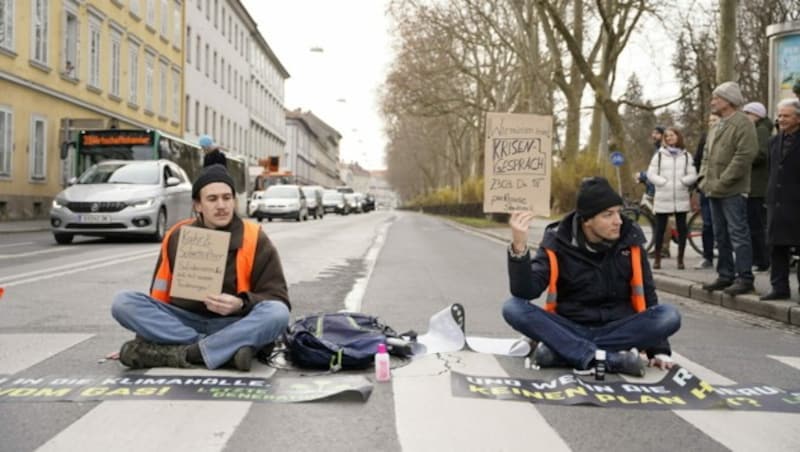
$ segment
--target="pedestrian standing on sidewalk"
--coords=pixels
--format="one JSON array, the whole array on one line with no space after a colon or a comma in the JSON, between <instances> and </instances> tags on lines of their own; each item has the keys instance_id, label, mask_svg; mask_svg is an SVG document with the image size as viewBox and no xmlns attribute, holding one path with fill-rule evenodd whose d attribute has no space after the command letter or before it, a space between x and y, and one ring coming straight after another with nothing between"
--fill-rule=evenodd
<instances>
[{"instance_id":1,"label":"pedestrian standing on sidewalk","mask_svg":"<svg viewBox=\"0 0 800 452\"><path fill-rule=\"evenodd\" d=\"M649 264L644 254L645 237L639 226L621 213L623 201L604 178L597 177L583 181L578 193L576 210L546 228L540 247L533 254L528 245L529 227L534 215L529 212L516 212L511 215L512 242L508 251L508 272L512 297L503 305L503 317L510 326L538 343L533 355L535 363L542 367L573 366L579 374L590 372L595 366L594 356L598 349L607 351L607 371L643 377L646 363L640 359L639 350L646 351L650 365L665 369L673 366L668 338L680 328L680 314L673 305L659 304ZM530 303L547 289L547 301L544 308Z\"/></svg>"},{"instance_id":2,"label":"pedestrian standing on sidewalk","mask_svg":"<svg viewBox=\"0 0 800 452\"><path fill-rule=\"evenodd\" d=\"M767 117L767 112L765 106L758 102L750 102L741 109L755 126L758 140L758 152L751 165L751 182L750 191L747 199L748 223L750 229L753 254L753 269L757 272L766 272L769 268L769 257L766 245L766 210L765 199L769 174L767 165L769 140L772 134L772 123Z\"/></svg>"},{"instance_id":3,"label":"pedestrian standing on sidewalk","mask_svg":"<svg viewBox=\"0 0 800 452\"><path fill-rule=\"evenodd\" d=\"M713 268L714 252L714 242L713 223L709 199L698 186L699 201L703 223L702 232L703 260L693 268L698 270ZM695 169L699 176L705 145L706 147L709 130L713 128L719 121L720 117L712 112L708 118L708 129L705 134L701 135L693 160Z\"/></svg>"},{"instance_id":4,"label":"pedestrian standing on sidewalk","mask_svg":"<svg viewBox=\"0 0 800 452\"><path fill-rule=\"evenodd\" d=\"M771 249L770 261L771 265L771 291L760 298L764 300L774 300L789 299L791 294L789 282L790 264L790 252L792 247L800 248L800 100L788 99L778 103L778 122L780 129L779 133L771 138L769 157L769 179L767 191L767 207L768 211L767 232L767 242ZM800 272L798 272L798 284L800 284Z\"/></svg>"},{"instance_id":5,"label":"pedestrian standing on sidewalk","mask_svg":"<svg viewBox=\"0 0 800 452\"><path fill-rule=\"evenodd\" d=\"M120 362L129 368L170 367L184 368L198 365L212 369L224 366L249 371L254 353L278 339L288 325L290 307L287 287L279 257L272 243L256 223L244 221L235 214L234 180L222 165L213 165L204 169L194 183L192 193L195 218L177 224L170 229L163 240L149 294L131 291L120 292L113 299L111 314L121 325L136 334L136 338L123 344L120 351ZM224 273L222 292L208 295L202 302L170 296L173 271L182 228L188 226L231 232Z\"/></svg>"},{"instance_id":6,"label":"pedestrian standing on sidewalk","mask_svg":"<svg viewBox=\"0 0 800 452\"><path fill-rule=\"evenodd\" d=\"M644 200L642 204L652 211L655 192L655 187L653 183L648 180L646 169L635 174L636 182L645 184L645 191ZM655 126L651 132L650 138L653 149L653 155L657 154L662 145L665 129L663 126ZM670 253L669 248L671 240L671 234L665 230L665 234L661 236L655 236L661 238L662 243L661 254L661 258L670 258ZM652 251L649 257L655 257L655 251Z\"/></svg>"},{"instance_id":7,"label":"pedestrian standing on sidewalk","mask_svg":"<svg viewBox=\"0 0 800 452\"><path fill-rule=\"evenodd\" d=\"M710 200L714 232L718 251L717 272L718 276L715 281L703 285L704 291L723 290L731 296L753 292L752 251L749 228L747 221L747 196L750 189L750 176L752 162L758 150L758 145L755 127L738 108L744 102L739 87L735 82L724 82L713 91L710 106L712 112L720 116L720 122L711 130L701 166L700 187Z\"/></svg>"},{"instance_id":8,"label":"pedestrian standing on sidewalk","mask_svg":"<svg viewBox=\"0 0 800 452\"><path fill-rule=\"evenodd\" d=\"M685 148L684 140L680 131L671 127L665 130L662 146L651 159L646 178L655 185L654 210L656 217L656 226L655 237L662 237L665 232L669 217L674 214L678 237L677 269L685 269L684 256L688 231L686 217L691 208L691 188L697 180L697 174L689 155ZM661 250L663 245L662 241L657 240L653 269L661 269Z\"/></svg>"}]
</instances>

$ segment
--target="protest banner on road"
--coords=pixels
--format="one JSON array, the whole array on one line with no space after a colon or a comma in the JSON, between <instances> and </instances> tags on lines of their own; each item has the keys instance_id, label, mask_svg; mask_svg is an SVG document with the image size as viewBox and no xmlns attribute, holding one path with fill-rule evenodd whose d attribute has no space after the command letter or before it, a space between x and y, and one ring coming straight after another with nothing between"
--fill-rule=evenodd
<instances>
[{"instance_id":1,"label":"protest banner on road","mask_svg":"<svg viewBox=\"0 0 800 452\"><path fill-rule=\"evenodd\" d=\"M552 117L527 114L487 113L486 120L485 164L484 179L484 213L507 213L515 211L531 211L538 216L550 216L550 204L552 161L551 157L552 145Z\"/></svg>"},{"instance_id":2,"label":"protest banner on road","mask_svg":"<svg viewBox=\"0 0 800 452\"><path fill-rule=\"evenodd\" d=\"M194 300L203 301L209 295L217 295L221 293L230 239L230 232L185 226L180 229L180 233L174 266L170 296Z\"/></svg>"}]
</instances>

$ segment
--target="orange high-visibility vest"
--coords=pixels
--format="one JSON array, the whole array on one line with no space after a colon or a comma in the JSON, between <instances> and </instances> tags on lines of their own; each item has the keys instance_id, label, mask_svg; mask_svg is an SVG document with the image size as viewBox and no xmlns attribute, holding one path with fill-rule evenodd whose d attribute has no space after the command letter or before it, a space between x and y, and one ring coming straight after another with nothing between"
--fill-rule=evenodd
<instances>
[{"instance_id":1,"label":"orange high-visibility vest","mask_svg":"<svg viewBox=\"0 0 800 452\"><path fill-rule=\"evenodd\" d=\"M236 261L237 283L237 293L250 291L251 285L251 278L260 226L254 222L243 221L243 235L242 244L237 252ZM170 303L170 292L172 276L168 252L168 244L172 233L181 227L194 221L193 219L187 219L176 224L166 233L161 245L161 262L154 278L150 294L153 298L165 303Z\"/></svg>"},{"instance_id":2,"label":"orange high-visibility vest","mask_svg":"<svg viewBox=\"0 0 800 452\"><path fill-rule=\"evenodd\" d=\"M641 248L638 246L630 246L631 256L632 276L630 281L631 287L631 303L636 313L646 310L646 304L644 294L641 255ZM548 258L550 266L550 276L546 301L544 309L549 312L556 313L557 293L557 283L559 274L558 269L558 263L555 251L545 248Z\"/></svg>"}]
</instances>

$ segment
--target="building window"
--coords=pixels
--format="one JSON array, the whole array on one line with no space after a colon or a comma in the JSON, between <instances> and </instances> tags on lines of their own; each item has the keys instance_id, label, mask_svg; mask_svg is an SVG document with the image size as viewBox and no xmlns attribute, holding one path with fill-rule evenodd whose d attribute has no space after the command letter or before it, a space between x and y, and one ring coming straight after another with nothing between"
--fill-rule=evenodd
<instances>
[{"instance_id":1,"label":"building window","mask_svg":"<svg viewBox=\"0 0 800 452\"><path fill-rule=\"evenodd\" d=\"M48 48L47 44L48 38L48 29L49 17L48 0L34 0L31 2L32 8L32 43L31 56L33 60L46 65L48 61Z\"/></svg>"},{"instance_id":2,"label":"building window","mask_svg":"<svg viewBox=\"0 0 800 452\"><path fill-rule=\"evenodd\" d=\"M187 64L191 64L191 27L187 25L186 30L186 40L187 44L186 53L186 62Z\"/></svg>"},{"instance_id":3,"label":"building window","mask_svg":"<svg viewBox=\"0 0 800 452\"><path fill-rule=\"evenodd\" d=\"M181 41L182 36L181 35L182 13L181 5L178 3L173 3L173 36L174 46L179 49L182 48ZM187 37L187 46L189 46L191 42Z\"/></svg>"},{"instance_id":4,"label":"building window","mask_svg":"<svg viewBox=\"0 0 800 452\"><path fill-rule=\"evenodd\" d=\"M185 128L186 132L190 132L190 126L191 122L190 120L191 104L190 97L187 93L187 95L185 95L185 113L184 111L185 117L184 119L185 123Z\"/></svg>"},{"instance_id":5,"label":"building window","mask_svg":"<svg viewBox=\"0 0 800 452\"><path fill-rule=\"evenodd\" d=\"M100 87L100 42L101 38L100 33L100 23L90 19L89 24L89 46L88 50L89 58L88 84L94 87Z\"/></svg>"},{"instance_id":6,"label":"building window","mask_svg":"<svg viewBox=\"0 0 800 452\"><path fill-rule=\"evenodd\" d=\"M223 36L224 38L226 34L226 11L223 5L222 10L222 19L221 32Z\"/></svg>"},{"instance_id":7,"label":"building window","mask_svg":"<svg viewBox=\"0 0 800 452\"><path fill-rule=\"evenodd\" d=\"M160 19L160 32L163 37L168 38L169 36L169 21L170 15L168 11L168 7L169 3L168 0L161 0L160 5L161 12Z\"/></svg>"},{"instance_id":8,"label":"building window","mask_svg":"<svg viewBox=\"0 0 800 452\"><path fill-rule=\"evenodd\" d=\"M231 34L232 28L232 17L230 14L228 17L228 38L229 44L232 44L233 43L232 32Z\"/></svg>"},{"instance_id":9,"label":"building window","mask_svg":"<svg viewBox=\"0 0 800 452\"><path fill-rule=\"evenodd\" d=\"M168 99L169 94L168 89L168 66L166 62L160 61L160 68L159 93L160 99L159 112L162 117L167 117Z\"/></svg>"},{"instance_id":10,"label":"building window","mask_svg":"<svg viewBox=\"0 0 800 452\"><path fill-rule=\"evenodd\" d=\"M172 118L176 123L180 121L180 110L181 106L180 99L181 85L180 87L181 79L181 75L178 71L174 70L172 72L172 107L173 111ZM188 97L187 99L187 105L188 103ZM188 114L188 108L187 110L187 116ZM188 125L188 118L187 123Z\"/></svg>"},{"instance_id":11,"label":"building window","mask_svg":"<svg viewBox=\"0 0 800 452\"><path fill-rule=\"evenodd\" d=\"M200 135L200 130L199 126L200 124L199 120L200 116L200 106L199 101L195 101L195 107L194 126L195 134Z\"/></svg>"},{"instance_id":12,"label":"building window","mask_svg":"<svg viewBox=\"0 0 800 452\"><path fill-rule=\"evenodd\" d=\"M130 0L129 4L130 12L137 16L141 16L140 11L140 1L138 0Z\"/></svg>"},{"instance_id":13,"label":"building window","mask_svg":"<svg viewBox=\"0 0 800 452\"><path fill-rule=\"evenodd\" d=\"M210 20L211 18L211 5L210 0L206 0L206 16L207 20ZM201 1L203 0L198 0Z\"/></svg>"},{"instance_id":14,"label":"building window","mask_svg":"<svg viewBox=\"0 0 800 452\"><path fill-rule=\"evenodd\" d=\"M196 68L198 72L201 71L201 38L199 34L196 37L195 62Z\"/></svg>"},{"instance_id":15,"label":"building window","mask_svg":"<svg viewBox=\"0 0 800 452\"><path fill-rule=\"evenodd\" d=\"M209 44L205 44L205 73L206 77L210 77L210 61L211 63L210 54L210 49Z\"/></svg>"},{"instance_id":16,"label":"building window","mask_svg":"<svg viewBox=\"0 0 800 452\"><path fill-rule=\"evenodd\" d=\"M145 109L153 112L154 108L153 108L154 74L154 64L155 56L146 52L145 55L145 65L146 63L145 72Z\"/></svg>"},{"instance_id":17,"label":"building window","mask_svg":"<svg viewBox=\"0 0 800 452\"><path fill-rule=\"evenodd\" d=\"M129 68L128 72L129 86L129 102L134 105L138 105L138 45L130 41L129 42Z\"/></svg>"},{"instance_id":18,"label":"building window","mask_svg":"<svg viewBox=\"0 0 800 452\"><path fill-rule=\"evenodd\" d=\"M225 87L225 62L224 58L221 58L221 64L220 62L221 67L220 76L220 81L221 87L224 91Z\"/></svg>"},{"instance_id":19,"label":"building window","mask_svg":"<svg viewBox=\"0 0 800 452\"><path fill-rule=\"evenodd\" d=\"M78 17L76 12L72 10L65 10L64 17L64 29L63 44L64 46L62 54L62 75L69 78L74 79L78 78L79 70L79 63L78 59L79 51L79 31L80 27Z\"/></svg>"},{"instance_id":20,"label":"building window","mask_svg":"<svg viewBox=\"0 0 800 452\"><path fill-rule=\"evenodd\" d=\"M218 16L219 10L218 0L214 0L214 27L217 28L218 28L218 22L219 14Z\"/></svg>"},{"instance_id":21,"label":"building window","mask_svg":"<svg viewBox=\"0 0 800 452\"><path fill-rule=\"evenodd\" d=\"M147 7L146 16L146 24L152 28L155 28L155 0L147 0L146 9Z\"/></svg>"},{"instance_id":22,"label":"building window","mask_svg":"<svg viewBox=\"0 0 800 452\"><path fill-rule=\"evenodd\" d=\"M213 58L213 80L215 84L217 81L218 66L217 53L218 52L214 51Z\"/></svg>"},{"instance_id":23,"label":"building window","mask_svg":"<svg viewBox=\"0 0 800 452\"><path fill-rule=\"evenodd\" d=\"M228 94L231 94L231 86L232 68L230 64L228 66L227 78L228 82L227 90Z\"/></svg>"},{"instance_id":24,"label":"building window","mask_svg":"<svg viewBox=\"0 0 800 452\"><path fill-rule=\"evenodd\" d=\"M0 176L5 176L7 177L11 175L11 158L12 154L13 124L13 115L10 109L0 107Z\"/></svg>"},{"instance_id":25,"label":"building window","mask_svg":"<svg viewBox=\"0 0 800 452\"><path fill-rule=\"evenodd\" d=\"M14 14L14 0L0 0L0 47L7 48L5 49L13 50L14 46L13 34L14 30L13 28Z\"/></svg>"},{"instance_id":26,"label":"building window","mask_svg":"<svg viewBox=\"0 0 800 452\"><path fill-rule=\"evenodd\" d=\"M30 178L33 180L45 180L46 162L45 156L46 144L46 121L42 116L33 115L31 124L30 153Z\"/></svg>"},{"instance_id":27,"label":"building window","mask_svg":"<svg viewBox=\"0 0 800 452\"><path fill-rule=\"evenodd\" d=\"M207 135L209 128L209 108L207 105L204 109L204 124L203 133ZM199 130L198 132L198 136L200 134Z\"/></svg>"},{"instance_id":28,"label":"building window","mask_svg":"<svg viewBox=\"0 0 800 452\"><path fill-rule=\"evenodd\" d=\"M112 95L119 97L120 95L120 78L121 56L121 34L115 30L111 32L111 59L110 86L109 90Z\"/></svg>"}]
</instances>

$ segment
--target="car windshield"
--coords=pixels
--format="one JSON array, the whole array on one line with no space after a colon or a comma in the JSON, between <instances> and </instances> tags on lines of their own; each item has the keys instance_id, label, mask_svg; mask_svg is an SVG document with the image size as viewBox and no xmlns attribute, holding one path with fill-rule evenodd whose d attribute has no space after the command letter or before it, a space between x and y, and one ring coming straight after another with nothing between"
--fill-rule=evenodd
<instances>
[{"instance_id":1,"label":"car windshield","mask_svg":"<svg viewBox=\"0 0 800 452\"><path fill-rule=\"evenodd\" d=\"M325 200L329 200L336 201L343 199L343 195L340 193L335 191L326 191L323 196L324 201Z\"/></svg>"},{"instance_id":2,"label":"car windshield","mask_svg":"<svg viewBox=\"0 0 800 452\"><path fill-rule=\"evenodd\" d=\"M301 187L302 190L304 194L308 197L310 196L313 197L315 193L315 189L314 189L310 187Z\"/></svg>"},{"instance_id":3,"label":"car windshield","mask_svg":"<svg viewBox=\"0 0 800 452\"><path fill-rule=\"evenodd\" d=\"M121 162L117 163L108 163L93 166L80 177L78 184L130 184L157 185L159 182L159 167L157 162Z\"/></svg>"},{"instance_id":4,"label":"car windshield","mask_svg":"<svg viewBox=\"0 0 800 452\"><path fill-rule=\"evenodd\" d=\"M264 199L290 198L298 198L298 191L296 187L286 186L270 186L264 195Z\"/></svg>"}]
</instances>

